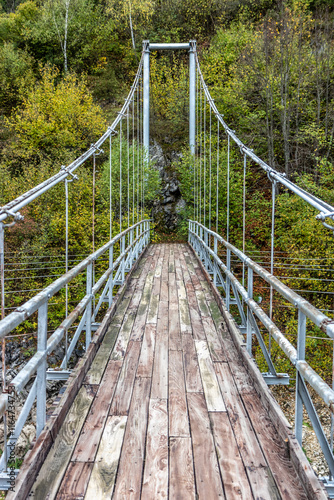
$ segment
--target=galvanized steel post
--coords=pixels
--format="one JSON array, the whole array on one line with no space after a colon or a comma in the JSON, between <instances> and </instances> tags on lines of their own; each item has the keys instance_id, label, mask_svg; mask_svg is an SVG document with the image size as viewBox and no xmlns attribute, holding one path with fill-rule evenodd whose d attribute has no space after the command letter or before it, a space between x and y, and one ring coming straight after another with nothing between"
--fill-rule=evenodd
<instances>
[{"instance_id":1,"label":"galvanized steel post","mask_svg":"<svg viewBox=\"0 0 334 500\"><path fill-rule=\"evenodd\" d=\"M303 413L303 405L302 398L300 394L300 385L301 383L300 378L301 376L297 368L296 373L296 390L295 423L295 432L296 438L302 447L302 435ZM299 308L298 313L298 328L297 351L297 360L305 360L306 333L306 316Z\"/></svg>"},{"instance_id":2,"label":"galvanized steel post","mask_svg":"<svg viewBox=\"0 0 334 500\"><path fill-rule=\"evenodd\" d=\"M196 68L195 61L196 41L192 40L189 43L190 48L189 53L189 144L190 150L193 155L195 154L195 147L196 119L195 115L196 103Z\"/></svg>"},{"instance_id":3,"label":"galvanized steel post","mask_svg":"<svg viewBox=\"0 0 334 500\"><path fill-rule=\"evenodd\" d=\"M111 306L113 299L113 270L109 278L109 289L108 293L109 307ZM113 244L109 249L109 269L112 269L113 267Z\"/></svg>"},{"instance_id":4,"label":"galvanized steel post","mask_svg":"<svg viewBox=\"0 0 334 500\"><path fill-rule=\"evenodd\" d=\"M44 428L46 420L46 377L47 361L46 357L47 339L48 310L48 302L46 301L38 308L38 339L37 348L39 353L44 354L43 360L37 369L37 406L36 411L37 415L36 420L36 436L38 437Z\"/></svg>"},{"instance_id":5,"label":"galvanized steel post","mask_svg":"<svg viewBox=\"0 0 334 500\"><path fill-rule=\"evenodd\" d=\"M149 159L149 126L150 104L150 91L149 87L150 73L150 58L149 41L145 40L143 43L143 49L144 53L143 60L143 136L144 158L146 164Z\"/></svg>"},{"instance_id":6,"label":"galvanized steel post","mask_svg":"<svg viewBox=\"0 0 334 500\"><path fill-rule=\"evenodd\" d=\"M252 324L250 319L251 313L248 306L247 307L247 317L246 338L246 344L248 353L252 356ZM253 271L249 266L248 268L248 284L247 289L249 299L253 299Z\"/></svg>"},{"instance_id":7,"label":"galvanized steel post","mask_svg":"<svg viewBox=\"0 0 334 500\"><path fill-rule=\"evenodd\" d=\"M92 312L92 289L93 269L93 265L91 261L87 266L86 271L86 295L90 296L90 298L88 303L86 307L85 317L85 321L86 325L85 324L86 334L86 353L87 351L91 341L91 326L92 320L91 322Z\"/></svg>"}]
</instances>

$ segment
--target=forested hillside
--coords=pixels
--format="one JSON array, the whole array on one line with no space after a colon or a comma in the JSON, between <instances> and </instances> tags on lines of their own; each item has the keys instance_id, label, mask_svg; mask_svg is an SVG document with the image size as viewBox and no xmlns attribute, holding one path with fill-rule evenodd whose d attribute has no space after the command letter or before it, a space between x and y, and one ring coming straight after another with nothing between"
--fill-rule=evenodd
<instances>
[{"instance_id":1,"label":"forested hillside","mask_svg":"<svg viewBox=\"0 0 334 500\"><path fill-rule=\"evenodd\" d=\"M120 110L136 72L143 41L180 42L196 39L202 71L218 108L231 128L235 129L241 140L272 166L300 185L330 203L334 203L334 0L297 0L285 1L261 0L107 0L103 2L88 0L2 1L0 16L0 142L0 205L4 204L68 164L94 142ZM333 311L333 234L315 219L316 212L294 196L280 188L278 193L275 248L279 273L287 278L285 282L297 290L306 290L307 298L331 315ZM151 56L151 140L159 145L168 158L173 158L172 152L182 156L179 161L171 161L169 167L180 183L180 192L187 205L179 219L178 238L183 236L186 217L193 212L193 198L189 177L188 130L188 55L167 53ZM6 251L42 251L57 254L64 251L64 215L62 198L56 193L23 210L25 221L6 231ZM271 184L263 172L251 165L247 172L247 251L267 252L270 244ZM91 234L88 229L91 206L90 189L91 170L87 167L80 175L71 199L70 250L74 255L91 251ZM240 245L242 218L242 157L235 149L231 158L231 240ZM105 210L107 196L105 191L106 157L102 155L98 160L96 199L100 221L96 236L98 245L106 242L108 220ZM219 175L219 212L213 208L212 221L224 236L226 229L226 139L221 132ZM332 344L311 339L308 346L315 348L320 344L319 365L322 375L329 377ZM295 314L281 307L276 313L276 321L287 320L286 334L295 335ZM152 200L159 191L159 178L152 177L146 209L150 213ZM161 221L155 239L165 232ZM266 298L268 291L258 290L258 294ZM296 275L291 270L293 266L299 268ZM314 329L314 338L322 333Z\"/></svg>"}]
</instances>

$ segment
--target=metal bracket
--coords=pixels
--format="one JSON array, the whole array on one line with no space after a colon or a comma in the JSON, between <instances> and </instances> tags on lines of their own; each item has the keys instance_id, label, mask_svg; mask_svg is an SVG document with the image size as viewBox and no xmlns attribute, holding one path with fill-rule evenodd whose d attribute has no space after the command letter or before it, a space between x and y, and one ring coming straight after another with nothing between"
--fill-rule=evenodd
<instances>
[{"instance_id":1,"label":"metal bracket","mask_svg":"<svg viewBox=\"0 0 334 500\"><path fill-rule=\"evenodd\" d=\"M0 491L7 491L11 488L15 489L15 485L16 477L19 473L19 469L11 469L11 472L0 472Z\"/></svg>"},{"instance_id":2,"label":"metal bracket","mask_svg":"<svg viewBox=\"0 0 334 500\"><path fill-rule=\"evenodd\" d=\"M91 329L93 332L97 331L101 324L102 323L92 323L91 325Z\"/></svg>"},{"instance_id":3,"label":"metal bracket","mask_svg":"<svg viewBox=\"0 0 334 500\"><path fill-rule=\"evenodd\" d=\"M319 477L319 480L322 481L326 489L327 494L330 499L334 499L334 481L332 480L327 476L328 477Z\"/></svg>"},{"instance_id":4,"label":"metal bracket","mask_svg":"<svg viewBox=\"0 0 334 500\"><path fill-rule=\"evenodd\" d=\"M277 373L276 376L270 373L266 372L265 373L261 373L267 385L289 385L290 379L289 375L287 374L281 373Z\"/></svg>"},{"instance_id":5,"label":"metal bracket","mask_svg":"<svg viewBox=\"0 0 334 500\"><path fill-rule=\"evenodd\" d=\"M57 380L55 381L67 380L69 377L71 373L71 370L58 370L48 369L46 372L46 379L49 380Z\"/></svg>"},{"instance_id":6,"label":"metal bracket","mask_svg":"<svg viewBox=\"0 0 334 500\"><path fill-rule=\"evenodd\" d=\"M66 166L62 165L60 168L61 171L65 171L66 173L72 177L72 179L68 179L67 178L68 182L73 182L73 180L77 180L79 179L77 175L72 173L72 172L66 170L67 168Z\"/></svg>"},{"instance_id":7,"label":"metal bracket","mask_svg":"<svg viewBox=\"0 0 334 500\"><path fill-rule=\"evenodd\" d=\"M330 230L334 232L334 227L330 225L325 222L326 218L328 217L333 220L334 214L334 212L333 212L326 214L322 212L320 212L316 217L317 220L320 220L325 228Z\"/></svg>"},{"instance_id":8,"label":"metal bracket","mask_svg":"<svg viewBox=\"0 0 334 500\"><path fill-rule=\"evenodd\" d=\"M94 155L95 154L97 156L104 153L104 150L103 149L98 147L94 144L91 144L91 147L95 149Z\"/></svg>"},{"instance_id":9,"label":"metal bracket","mask_svg":"<svg viewBox=\"0 0 334 500\"><path fill-rule=\"evenodd\" d=\"M3 227L13 227L16 223L16 222L24 220L24 216L21 215L20 212L16 212L16 213L8 209L7 209L0 207L0 213L5 213L9 216L13 217L14 219L14 221L8 224L2 223Z\"/></svg>"}]
</instances>

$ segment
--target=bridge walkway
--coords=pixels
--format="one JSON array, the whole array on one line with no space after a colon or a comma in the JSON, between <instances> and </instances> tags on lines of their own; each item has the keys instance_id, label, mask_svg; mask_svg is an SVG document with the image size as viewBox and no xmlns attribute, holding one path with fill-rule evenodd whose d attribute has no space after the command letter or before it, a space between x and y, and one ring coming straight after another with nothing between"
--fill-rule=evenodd
<instances>
[{"instance_id":1,"label":"bridge walkway","mask_svg":"<svg viewBox=\"0 0 334 500\"><path fill-rule=\"evenodd\" d=\"M187 245L160 245L150 246L132 276L88 372L43 464L30 492L30 498L89 499L113 498L118 499L218 499L308 499L292 463L285 443L280 438L239 356L208 282L195 256Z\"/></svg>"}]
</instances>

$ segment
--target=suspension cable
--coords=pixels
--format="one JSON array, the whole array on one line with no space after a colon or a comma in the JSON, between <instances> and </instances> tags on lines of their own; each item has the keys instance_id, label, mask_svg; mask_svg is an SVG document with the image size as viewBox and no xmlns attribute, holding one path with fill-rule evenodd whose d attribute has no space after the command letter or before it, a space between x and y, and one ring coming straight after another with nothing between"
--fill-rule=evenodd
<instances>
[{"instance_id":1,"label":"suspension cable","mask_svg":"<svg viewBox=\"0 0 334 500\"><path fill-rule=\"evenodd\" d=\"M218 222L219 198L219 121L217 121L217 165L216 184L216 231L218 234Z\"/></svg>"},{"instance_id":2,"label":"suspension cable","mask_svg":"<svg viewBox=\"0 0 334 500\"><path fill-rule=\"evenodd\" d=\"M129 110L128 108L127 115L127 220L128 222L127 227L131 226L130 225L130 188L129 184L130 184L129 180L130 170L130 160L129 139Z\"/></svg>"},{"instance_id":3,"label":"suspension cable","mask_svg":"<svg viewBox=\"0 0 334 500\"><path fill-rule=\"evenodd\" d=\"M228 134L228 138L227 159L227 225L226 230L227 236L226 238L228 243L229 241L229 236L230 216L230 137Z\"/></svg>"}]
</instances>

